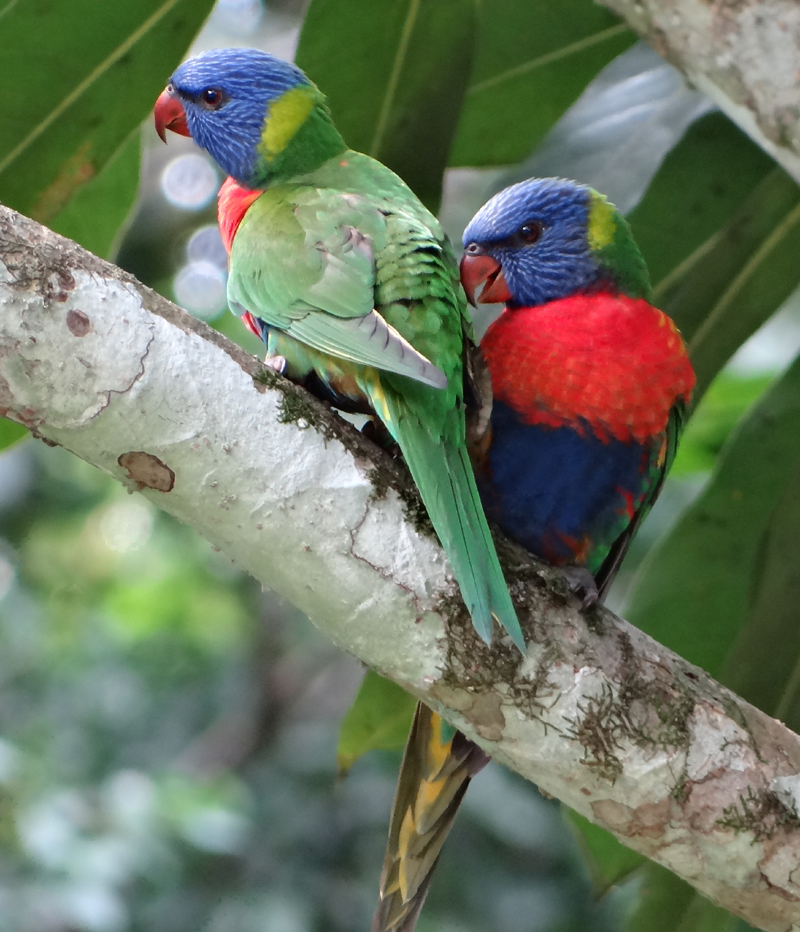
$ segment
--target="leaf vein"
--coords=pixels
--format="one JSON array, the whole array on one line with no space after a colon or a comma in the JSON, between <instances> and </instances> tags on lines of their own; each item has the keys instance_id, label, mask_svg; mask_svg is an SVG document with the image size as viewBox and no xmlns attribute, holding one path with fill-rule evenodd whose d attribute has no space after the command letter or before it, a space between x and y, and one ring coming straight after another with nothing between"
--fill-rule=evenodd
<instances>
[{"instance_id":1,"label":"leaf vein","mask_svg":"<svg viewBox=\"0 0 800 932\"><path fill-rule=\"evenodd\" d=\"M39 123L27 135L0 163L0 174L4 171L52 125L68 108L118 61L165 16L182 0L166 0L163 4L156 10L85 78Z\"/></svg>"},{"instance_id":2,"label":"leaf vein","mask_svg":"<svg viewBox=\"0 0 800 932\"><path fill-rule=\"evenodd\" d=\"M601 31L538 57L471 86L465 93L469 96L478 93L518 76L580 52L587 48L600 43L629 31L629 25L621 23Z\"/></svg>"},{"instance_id":3,"label":"leaf vein","mask_svg":"<svg viewBox=\"0 0 800 932\"><path fill-rule=\"evenodd\" d=\"M411 36L419 11L421 0L410 0L407 16L404 23L386 90L377 121L375 131L369 152L374 157L378 157L381 144L387 128L390 111L395 97L401 74L408 50Z\"/></svg>"}]
</instances>

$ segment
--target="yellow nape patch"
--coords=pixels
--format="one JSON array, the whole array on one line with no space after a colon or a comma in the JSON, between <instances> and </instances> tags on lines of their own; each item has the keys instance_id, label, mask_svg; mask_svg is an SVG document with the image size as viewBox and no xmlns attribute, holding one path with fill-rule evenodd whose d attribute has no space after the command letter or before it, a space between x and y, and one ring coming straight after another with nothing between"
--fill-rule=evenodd
<instances>
[{"instance_id":1,"label":"yellow nape patch","mask_svg":"<svg viewBox=\"0 0 800 932\"><path fill-rule=\"evenodd\" d=\"M271 103L262 134L259 151L270 162L281 153L314 108L314 89L308 85L300 85L287 91Z\"/></svg>"},{"instance_id":2,"label":"yellow nape patch","mask_svg":"<svg viewBox=\"0 0 800 932\"><path fill-rule=\"evenodd\" d=\"M592 192L589 211L588 228L588 243L593 250L600 250L610 245L613 240L616 229L615 213L614 209L604 197Z\"/></svg>"}]
</instances>

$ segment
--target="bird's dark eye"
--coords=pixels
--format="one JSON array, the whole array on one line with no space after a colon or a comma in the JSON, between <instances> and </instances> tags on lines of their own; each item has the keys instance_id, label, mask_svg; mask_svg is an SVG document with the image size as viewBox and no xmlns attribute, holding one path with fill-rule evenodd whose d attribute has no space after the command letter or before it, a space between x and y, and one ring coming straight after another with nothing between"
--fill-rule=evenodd
<instances>
[{"instance_id":1,"label":"bird's dark eye","mask_svg":"<svg viewBox=\"0 0 800 932\"><path fill-rule=\"evenodd\" d=\"M219 89L215 88L207 88L200 93L200 102L206 109L213 110L219 109L225 101L224 93Z\"/></svg>"},{"instance_id":2,"label":"bird's dark eye","mask_svg":"<svg viewBox=\"0 0 800 932\"><path fill-rule=\"evenodd\" d=\"M532 221L521 226L518 232L519 238L526 244L531 244L537 241L540 237L543 231L543 226L541 222L537 221Z\"/></svg>"},{"instance_id":3,"label":"bird's dark eye","mask_svg":"<svg viewBox=\"0 0 800 932\"><path fill-rule=\"evenodd\" d=\"M483 252L483 248L476 242L471 242L466 246L464 250L465 254L474 256L475 255L481 255Z\"/></svg>"}]
</instances>

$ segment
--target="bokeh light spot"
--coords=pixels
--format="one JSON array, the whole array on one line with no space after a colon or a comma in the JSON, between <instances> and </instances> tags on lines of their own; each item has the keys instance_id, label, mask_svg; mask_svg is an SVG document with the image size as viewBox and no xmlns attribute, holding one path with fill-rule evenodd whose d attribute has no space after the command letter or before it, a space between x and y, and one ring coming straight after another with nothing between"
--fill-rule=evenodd
<instances>
[{"instance_id":1,"label":"bokeh light spot","mask_svg":"<svg viewBox=\"0 0 800 932\"><path fill-rule=\"evenodd\" d=\"M102 537L107 547L114 552L123 553L139 549L149 540L153 526L153 513L144 501L139 499L132 499L128 501L121 501L113 504L106 509L100 519L100 529Z\"/></svg>"},{"instance_id":2,"label":"bokeh light spot","mask_svg":"<svg viewBox=\"0 0 800 932\"><path fill-rule=\"evenodd\" d=\"M208 320L215 317L225 309L227 301L226 294L226 274L224 270L209 261L202 260L188 263L180 270L172 283L176 302L201 319Z\"/></svg>"},{"instance_id":3,"label":"bokeh light spot","mask_svg":"<svg viewBox=\"0 0 800 932\"><path fill-rule=\"evenodd\" d=\"M227 256L217 224L208 224L197 229L188 240L186 248L187 259L191 262L207 261L224 270L227 270Z\"/></svg>"},{"instance_id":4,"label":"bokeh light spot","mask_svg":"<svg viewBox=\"0 0 800 932\"><path fill-rule=\"evenodd\" d=\"M200 210L209 204L218 189L218 174L208 159L196 153L188 153L175 158L167 164L161 175L161 189L166 199L175 206L185 210Z\"/></svg>"},{"instance_id":5,"label":"bokeh light spot","mask_svg":"<svg viewBox=\"0 0 800 932\"><path fill-rule=\"evenodd\" d=\"M248 35L256 29L262 19L264 11L262 0L218 0L213 13L214 25L218 28L238 35Z\"/></svg>"}]
</instances>

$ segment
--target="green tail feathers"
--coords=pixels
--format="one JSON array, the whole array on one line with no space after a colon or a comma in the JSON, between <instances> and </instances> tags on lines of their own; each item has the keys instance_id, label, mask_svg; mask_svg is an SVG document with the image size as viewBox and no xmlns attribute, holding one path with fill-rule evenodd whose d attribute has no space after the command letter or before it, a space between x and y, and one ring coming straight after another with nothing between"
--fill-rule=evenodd
<instances>
[{"instance_id":1,"label":"green tail feathers","mask_svg":"<svg viewBox=\"0 0 800 932\"><path fill-rule=\"evenodd\" d=\"M386 398L394 433L437 533L449 559L476 630L486 644L491 643L494 617L509 634L521 652L526 650L525 640L499 562L480 500L466 446L433 437L412 413L397 410L399 402Z\"/></svg>"}]
</instances>

